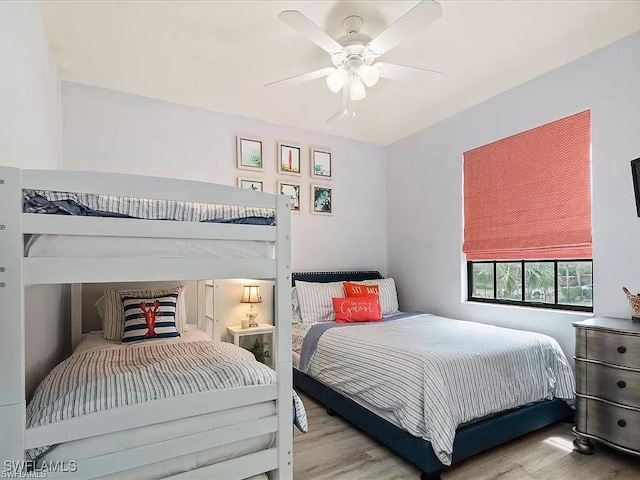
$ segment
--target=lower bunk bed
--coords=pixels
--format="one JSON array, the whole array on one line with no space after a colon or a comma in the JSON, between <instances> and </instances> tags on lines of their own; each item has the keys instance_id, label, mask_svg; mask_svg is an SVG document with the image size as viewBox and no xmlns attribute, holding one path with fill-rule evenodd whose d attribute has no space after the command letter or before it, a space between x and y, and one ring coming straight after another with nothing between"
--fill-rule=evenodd
<instances>
[{"instance_id":1,"label":"lower bunk bed","mask_svg":"<svg viewBox=\"0 0 640 480\"><path fill-rule=\"evenodd\" d=\"M423 479L437 479L443 470L466 458L548 425L571 417L574 398L573 372L556 341L543 335L454 320L418 313L389 312L398 306L384 306L394 296L384 289L396 288L391 279L382 280L379 272L335 272L330 274L295 274L294 309L293 342L294 386L326 406L328 414L338 414L419 468ZM304 311L311 306L303 296L313 290L312 312L323 312L320 298L332 293L332 287L311 285L342 281L379 282L381 310L387 309L387 316L381 322L341 323L326 321L305 324ZM312 282L304 286L298 282Z\"/></svg>"},{"instance_id":2,"label":"lower bunk bed","mask_svg":"<svg viewBox=\"0 0 640 480\"><path fill-rule=\"evenodd\" d=\"M48 478L59 474L64 478L128 478L145 479L168 478L246 478L265 472L260 466L270 455L275 460L277 417L276 405L268 393L251 400L261 387L276 387L276 373L256 360L251 353L231 344L212 341L205 333L197 330L183 333L181 337L126 344L105 340L100 333L86 334L71 356L56 367L39 385L27 407L27 445L42 430L55 425L91 417L100 423L102 414L118 411L127 419L127 409L143 407L146 418L139 427L132 420L129 428L105 428L103 434L84 437L53 445L41 445L27 450L26 457L38 472L55 467L66 471L48 472ZM213 391L234 392L243 394L245 402L235 402L235 408L221 404L218 411L204 404L206 413L198 414L198 397ZM293 396L294 424L306 431L306 419L303 406L294 391ZM172 419L161 402L179 399L183 405L172 404L175 410L191 410L193 415Z\"/></svg>"}]
</instances>

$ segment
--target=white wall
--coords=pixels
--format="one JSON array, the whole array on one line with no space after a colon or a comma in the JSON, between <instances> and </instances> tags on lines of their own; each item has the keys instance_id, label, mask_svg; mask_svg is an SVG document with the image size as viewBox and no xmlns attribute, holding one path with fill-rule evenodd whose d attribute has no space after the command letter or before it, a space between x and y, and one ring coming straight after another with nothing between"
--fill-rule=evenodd
<instances>
[{"instance_id":1,"label":"white wall","mask_svg":"<svg viewBox=\"0 0 640 480\"><path fill-rule=\"evenodd\" d=\"M56 65L53 59L38 5L34 3L18 2L2 2L0 6L0 102L0 165L27 168L58 169L61 165L61 141L60 84ZM37 384L65 355L68 323L62 286L27 287L25 296L26 312L26 394L28 398ZM18 319L3 319L7 321L18 321Z\"/></svg>"},{"instance_id":2,"label":"white wall","mask_svg":"<svg viewBox=\"0 0 640 480\"><path fill-rule=\"evenodd\" d=\"M51 54L39 8L36 3L16 2L1 2L0 7L0 98L0 165L27 168L61 168L60 84L56 66Z\"/></svg>"},{"instance_id":3,"label":"white wall","mask_svg":"<svg viewBox=\"0 0 640 480\"><path fill-rule=\"evenodd\" d=\"M571 359L574 349L572 322L585 316L532 309L464 303L466 272L462 252L462 156L465 151L589 108L592 112L593 231L594 253L594 298L596 314L629 317L631 311L621 291L623 285L640 292L640 219L636 214L629 161L640 156L640 60L640 34L636 34L478 105L394 144L388 148L389 202L389 271L399 284L401 308L424 310L453 317L542 332L554 336Z\"/></svg>"},{"instance_id":4,"label":"white wall","mask_svg":"<svg viewBox=\"0 0 640 480\"><path fill-rule=\"evenodd\" d=\"M25 395L28 400L36 387L52 369L70 353L70 315L67 301L68 295L67 289L61 285L39 285L27 287L25 294L25 316L26 320L25 331L26 338L25 355Z\"/></svg>"},{"instance_id":5,"label":"white wall","mask_svg":"<svg viewBox=\"0 0 640 480\"><path fill-rule=\"evenodd\" d=\"M385 151L383 147L247 118L218 113L85 85L62 82L62 94L64 169L135 173L206 181L234 186L238 175L248 176L251 172L235 170L236 135L241 134L262 137L264 151L265 171L256 177L264 179L265 191L276 193L276 145L278 141L294 142L303 147L302 177L279 175L282 180L302 181L302 213L292 215L293 243L293 270L376 269L386 272L387 266ZM309 213L310 184L308 150L311 145L330 148L333 154L333 197L334 216L313 215Z\"/></svg>"}]
</instances>

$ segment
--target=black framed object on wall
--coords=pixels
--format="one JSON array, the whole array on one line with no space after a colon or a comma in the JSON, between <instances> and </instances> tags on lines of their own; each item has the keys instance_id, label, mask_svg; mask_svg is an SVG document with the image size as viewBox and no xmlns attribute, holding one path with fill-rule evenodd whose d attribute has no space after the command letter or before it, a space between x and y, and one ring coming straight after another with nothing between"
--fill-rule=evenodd
<instances>
[{"instance_id":1,"label":"black framed object on wall","mask_svg":"<svg viewBox=\"0 0 640 480\"><path fill-rule=\"evenodd\" d=\"M631 161L631 165L633 181L637 213L638 217L640 217L640 158Z\"/></svg>"}]
</instances>

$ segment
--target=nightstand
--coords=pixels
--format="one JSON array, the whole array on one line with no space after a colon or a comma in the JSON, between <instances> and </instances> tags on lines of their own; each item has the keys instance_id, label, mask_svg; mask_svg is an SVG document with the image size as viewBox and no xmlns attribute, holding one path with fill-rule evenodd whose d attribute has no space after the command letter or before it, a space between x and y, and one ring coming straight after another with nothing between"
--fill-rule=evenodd
<instances>
[{"instance_id":1,"label":"nightstand","mask_svg":"<svg viewBox=\"0 0 640 480\"><path fill-rule=\"evenodd\" d=\"M627 319L604 317L595 317L588 320L572 323L576 329L576 419L574 449L583 454L593 454L593 446L589 439L595 439L611 447L636 455L640 454L640 324Z\"/></svg>"},{"instance_id":2,"label":"nightstand","mask_svg":"<svg viewBox=\"0 0 640 480\"><path fill-rule=\"evenodd\" d=\"M275 329L274 325L261 323L257 327L243 328L239 325L229 326L227 328L228 333L232 336L234 345L240 346L240 339L245 336L257 335L264 336L270 336L270 339L265 339L272 348L274 343L273 340L273 336ZM271 365L271 360L269 362Z\"/></svg>"}]
</instances>

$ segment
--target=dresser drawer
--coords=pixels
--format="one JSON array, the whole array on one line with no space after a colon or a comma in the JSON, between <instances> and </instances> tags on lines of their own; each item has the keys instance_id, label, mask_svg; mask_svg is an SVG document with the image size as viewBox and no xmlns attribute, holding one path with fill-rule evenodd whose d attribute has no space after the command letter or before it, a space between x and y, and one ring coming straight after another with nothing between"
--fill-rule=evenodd
<instances>
[{"instance_id":1,"label":"dresser drawer","mask_svg":"<svg viewBox=\"0 0 640 480\"><path fill-rule=\"evenodd\" d=\"M624 405L640 408L640 372L625 370L600 364L577 361L576 366L577 376L580 380L576 384L576 392L578 393L601 398Z\"/></svg>"},{"instance_id":2,"label":"dresser drawer","mask_svg":"<svg viewBox=\"0 0 640 480\"><path fill-rule=\"evenodd\" d=\"M636 368L640 368L640 336L627 335L616 333L605 332L596 330L587 330L587 358L613 364L618 365Z\"/></svg>"},{"instance_id":3,"label":"dresser drawer","mask_svg":"<svg viewBox=\"0 0 640 480\"><path fill-rule=\"evenodd\" d=\"M638 451L640 448L640 412L634 411L600 402L596 400L586 399L586 433L599 437L619 446Z\"/></svg>"}]
</instances>

